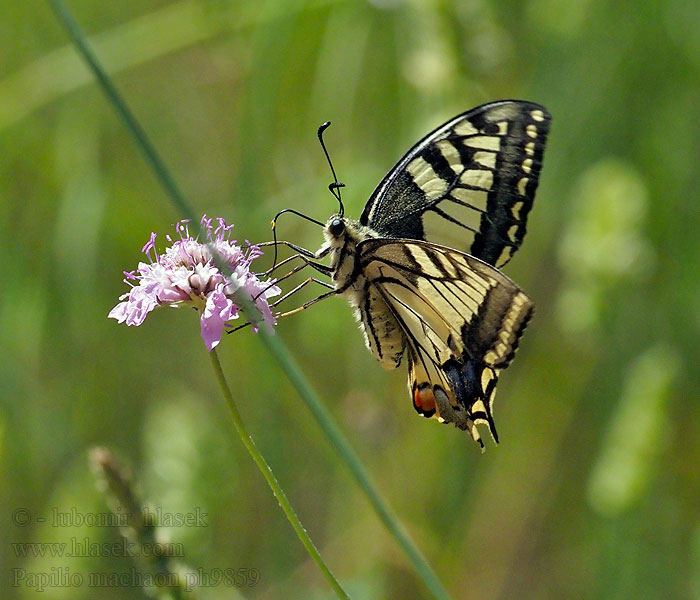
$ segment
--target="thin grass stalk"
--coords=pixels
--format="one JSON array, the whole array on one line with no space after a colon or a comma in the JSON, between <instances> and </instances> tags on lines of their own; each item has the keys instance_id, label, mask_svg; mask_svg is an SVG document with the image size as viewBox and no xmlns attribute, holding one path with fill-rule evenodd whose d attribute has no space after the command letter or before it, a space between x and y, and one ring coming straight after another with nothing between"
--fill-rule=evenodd
<instances>
[{"instance_id":1,"label":"thin grass stalk","mask_svg":"<svg viewBox=\"0 0 700 600\"><path fill-rule=\"evenodd\" d=\"M276 359L304 402L312 413L325 435L348 467L383 523L405 553L416 572L433 596L439 600L450 600L449 594L398 518L378 490L349 442L316 394L287 349L279 338L268 331L266 327L259 327L262 341ZM62 0L47 0L78 50L93 72L100 85L175 206L183 215L194 223L198 222L197 218L152 144L87 43L85 35L72 16ZM244 298L242 304L248 315L255 315L257 311L251 300Z\"/></svg>"},{"instance_id":2,"label":"thin grass stalk","mask_svg":"<svg viewBox=\"0 0 700 600\"><path fill-rule=\"evenodd\" d=\"M169 542L164 540L164 535L154 514L147 512L141 500L136 493L130 476L108 449L96 446L89 451L90 464L99 489L104 495L114 514L120 516L129 515L128 522L120 528L120 533L127 541L136 545L138 549L131 555L140 567L145 568L155 576L154 581L162 581L162 584L142 585L146 594L165 600L197 600L198 596L188 585L174 560L176 548Z\"/></svg>"},{"instance_id":3,"label":"thin grass stalk","mask_svg":"<svg viewBox=\"0 0 700 600\"><path fill-rule=\"evenodd\" d=\"M328 410L319 398L289 352L278 337L266 335L260 338L280 364L302 399L314 416L331 444L348 467L384 525L405 553L414 569L434 598L441 600L450 600L450 595L394 511L383 497L369 475L357 453L341 430Z\"/></svg>"},{"instance_id":4,"label":"thin grass stalk","mask_svg":"<svg viewBox=\"0 0 700 600\"><path fill-rule=\"evenodd\" d=\"M267 482L279 504L300 540L313 560L329 582L339 598L349 598L322 558L320 554L290 503L273 472L258 449L253 440L246 430L240 414L234 400L215 348L209 354L217 379L227 403L234 426L241 440Z\"/></svg>"}]
</instances>

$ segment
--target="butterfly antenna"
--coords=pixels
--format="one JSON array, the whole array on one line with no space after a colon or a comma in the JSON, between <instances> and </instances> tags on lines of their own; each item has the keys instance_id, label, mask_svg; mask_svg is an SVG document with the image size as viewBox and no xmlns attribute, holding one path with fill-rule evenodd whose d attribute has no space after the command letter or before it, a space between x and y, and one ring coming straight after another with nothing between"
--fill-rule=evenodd
<instances>
[{"instance_id":1,"label":"butterfly antenna","mask_svg":"<svg viewBox=\"0 0 700 600\"><path fill-rule=\"evenodd\" d=\"M344 216L344 206L341 197L340 189L346 185L338 181L338 180L328 152L323 138L323 134L327 128L331 125L331 121L327 121L318 128L318 137L332 173L334 180L329 186L329 190L339 203L340 207L340 216Z\"/></svg>"}]
</instances>

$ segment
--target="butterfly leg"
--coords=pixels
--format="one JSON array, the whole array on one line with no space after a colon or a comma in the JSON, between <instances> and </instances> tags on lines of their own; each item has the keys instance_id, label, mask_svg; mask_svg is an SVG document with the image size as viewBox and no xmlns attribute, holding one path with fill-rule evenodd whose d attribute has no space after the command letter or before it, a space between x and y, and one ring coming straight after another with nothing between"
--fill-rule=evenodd
<instances>
[{"instance_id":1,"label":"butterfly leg","mask_svg":"<svg viewBox=\"0 0 700 600\"><path fill-rule=\"evenodd\" d=\"M273 240L275 241L263 242L256 245L259 247L265 247L274 246L275 251L274 253L273 266L265 272L260 275L262 276L267 276L269 275L282 265L298 258L312 259L316 257L314 253L302 247L287 241L281 240ZM287 246L297 253L278 263L277 260L277 249L279 245Z\"/></svg>"},{"instance_id":2,"label":"butterfly leg","mask_svg":"<svg viewBox=\"0 0 700 600\"><path fill-rule=\"evenodd\" d=\"M271 306L275 307L310 283L313 282L333 290L335 289L332 285L319 279L313 277L309 277L293 289L277 300Z\"/></svg>"},{"instance_id":3,"label":"butterfly leg","mask_svg":"<svg viewBox=\"0 0 700 600\"><path fill-rule=\"evenodd\" d=\"M272 279L267 287L257 294L252 300L255 300L272 286L275 286L288 279L307 267L310 267L323 275L330 276L333 272L332 268L310 259L322 258L326 253L314 253L287 241L271 241L257 244L258 247L263 247L284 245L296 251L297 253L277 263L276 256L272 267L263 273L258 274L259 277L270 277L278 268L300 258L303 262L293 268L288 272L280 277ZM338 290L332 285L315 277L308 278L278 299L270 306L275 307L312 282L316 283L331 290L308 301L292 310L276 314L277 319L297 313L328 297L337 294ZM249 325L247 323L226 332L231 333Z\"/></svg>"},{"instance_id":4,"label":"butterfly leg","mask_svg":"<svg viewBox=\"0 0 700 600\"><path fill-rule=\"evenodd\" d=\"M308 308L314 304L329 297L337 294L339 292L334 288L330 291L322 294L306 302L300 306L294 309L277 315L277 318L280 318L292 315L302 311ZM313 279L307 280L312 281Z\"/></svg>"},{"instance_id":5,"label":"butterfly leg","mask_svg":"<svg viewBox=\"0 0 700 600\"><path fill-rule=\"evenodd\" d=\"M268 276L278 268L285 264L297 259L301 259L303 263L296 266L283 276L274 279L270 285L276 285L285 280L291 277L305 268L310 267L315 270L324 275L330 276L333 271L330 267L311 260L311 258L319 258L316 254L288 242L283 241L279 241L275 244L282 244L298 251L298 253L285 259L263 274L263 276ZM291 315L301 311L319 301L337 293L335 287L329 283L321 280L315 277L309 277L273 303L272 306L275 307L312 282L327 288L330 290L294 309L277 315L278 318ZM259 245L271 245L276 242L268 242Z\"/></svg>"},{"instance_id":6,"label":"butterfly leg","mask_svg":"<svg viewBox=\"0 0 700 600\"><path fill-rule=\"evenodd\" d=\"M284 275L278 278L273 278L268 285L252 298L254 302L271 287L276 285L288 279L308 266L325 275L330 275L331 269L326 266L309 259L316 258L314 254L302 248L287 242L276 242L278 244L284 244L300 252L285 259L266 271L257 275L261 278L270 276L275 270L288 263L299 258L304 262L296 266ZM290 315L302 310L316 301L332 294L336 293L335 288L330 284L314 277L310 277L270 305L275 307L308 284L314 282L332 290L332 291L308 302L294 310L276 315L277 318ZM233 333L250 325L249 321L227 331L228 334ZM264 242L257 246L269 246L275 244L275 242Z\"/></svg>"},{"instance_id":7,"label":"butterfly leg","mask_svg":"<svg viewBox=\"0 0 700 600\"><path fill-rule=\"evenodd\" d=\"M319 301L338 293L336 289L330 284L316 278L310 277L270 305L274 308L311 282L317 283L332 290L308 301L296 308L286 312L276 314L274 318L278 319L298 313ZM249 321L225 332L228 334L233 333L250 325ZM252 299L255 300L261 294L258 294ZM277 281L273 281L270 285L275 285Z\"/></svg>"},{"instance_id":8,"label":"butterfly leg","mask_svg":"<svg viewBox=\"0 0 700 600\"><path fill-rule=\"evenodd\" d=\"M277 246L282 245L286 246L290 248L296 252L310 258L315 257L313 252L302 247L285 240L278 240L276 241L272 241L264 242L256 244L256 246L261 247Z\"/></svg>"},{"instance_id":9,"label":"butterfly leg","mask_svg":"<svg viewBox=\"0 0 700 600\"><path fill-rule=\"evenodd\" d=\"M270 285L261 291L254 299L255 300L270 287L288 279L308 266L325 275L330 275L331 269L323 265L310 260L306 257L297 253L296 255L289 257L276 265L277 266L258 276L260 277L269 276L274 270L295 259L300 258L303 260L303 264L298 265L282 276L270 281ZM315 278L310 278L306 281L289 292L282 298L276 301L275 305L283 300L311 281L313 281L331 289L331 285Z\"/></svg>"},{"instance_id":10,"label":"butterfly leg","mask_svg":"<svg viewBox=\"0 0 700 600\"><path fill-rule=\"evenodd\" d=\"M299 259L303 260L303 264L298 265L285 275L275 279L278 282L286 279L308 266L321 273L330 276L333 270L324 265L311 260L307 257L300 254L296 254L285 259L279 263L275 267L257 276L262 277L269 276L280 267L294 260Z\"/></svg>"},{"instance_id":11,"label":"butterfly leg","mask_svg":"<svg viewBox=\"0 0 700 600\"><path fill-rule=\"evenodd\" d=\"M308 266L325 275L330 275L332 270L326 266L311 260L315 255L301 248L286 242L276 242L282 244L288 244L289 246L303 251L289 257L276 264L265 272L257 274L258 278L268 277L276 270L285 265L297 259L301 259L303 263L295 267L283 276L271 279L269 286L265 288L253 299L255 300L264 293L271 287L280 283L291 277ZM276 301L275 305L299 289L308 282L305 283L288 293L282 298ZM314 278L308 278L326 287L331 287L329 284ZM259 245L270 245L274 242L267 242Z\"/></svg>"}]
</instances>

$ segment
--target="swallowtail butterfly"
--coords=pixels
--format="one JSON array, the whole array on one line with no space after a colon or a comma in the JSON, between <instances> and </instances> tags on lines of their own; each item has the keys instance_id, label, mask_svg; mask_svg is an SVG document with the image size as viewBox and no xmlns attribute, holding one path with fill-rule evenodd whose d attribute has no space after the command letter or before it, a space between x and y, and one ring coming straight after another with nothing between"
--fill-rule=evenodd
<instances>
[{"instance_id":1,"label":"swallowtail butterfly","mask_svg":"<svg viewBox=\"0 0 700 600\"><path fill-rule=\"evenodd\" d=\"M324 245L315 253L303 251L306 263L331 277L331 290L290 313L336 293L347 298L363 328L367 348L384 368L397 368L403 359L408 366L408 386L414 408L422 417L432 417L466 431L484 449L476 424L486 424L495 442L499 442L493 418L493 402L499 374L510 363L534 308L528 296L498 269L521 247L538 182L551 115L540 105L522 101L499 101L482 105L457 116L428 134L411 148L376 187L358 221L346 217L342 208L324 223ZM329 266L314 262L329 257Z\"/></svg>"}]
</instances>

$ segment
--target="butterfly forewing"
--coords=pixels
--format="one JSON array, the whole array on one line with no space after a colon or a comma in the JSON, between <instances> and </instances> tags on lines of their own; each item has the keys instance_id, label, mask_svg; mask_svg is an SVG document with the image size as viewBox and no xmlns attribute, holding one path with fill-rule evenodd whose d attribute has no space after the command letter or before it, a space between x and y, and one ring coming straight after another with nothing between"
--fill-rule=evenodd
<instances>
[{"instance_id":1,"label":"butterfly forewing","mask_svg":"<svg viewBox=\"0 0 700 600\"><path fill-rule=\"evenodd\" d=\"M465 251L490 264L502 265L518 250L525 234L527 217L534 201L550 119L546 110L537 104L519 101L502 101L483 105L460 115L433 131L411 149L379 184L367 204L360 221L382 235L388 237L438 241Z\"/></svg>"}]
</instances>

